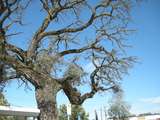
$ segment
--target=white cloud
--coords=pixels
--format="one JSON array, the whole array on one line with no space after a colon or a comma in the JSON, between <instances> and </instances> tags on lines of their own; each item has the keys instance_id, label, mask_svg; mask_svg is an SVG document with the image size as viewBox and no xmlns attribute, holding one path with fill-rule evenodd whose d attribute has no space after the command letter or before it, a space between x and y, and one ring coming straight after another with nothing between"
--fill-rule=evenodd
<instances>
[{"instance_id":1,"label":"white cloud","mask_svg":"<svg viewBox=\"0 0 160 120\"><path fill-rule=\"evenodd\" d=\"M160 96L156 97L148 98L143 98L139 100L142 102L144 102L152 104L160 104Z\"/></svg>"}]
</instances>

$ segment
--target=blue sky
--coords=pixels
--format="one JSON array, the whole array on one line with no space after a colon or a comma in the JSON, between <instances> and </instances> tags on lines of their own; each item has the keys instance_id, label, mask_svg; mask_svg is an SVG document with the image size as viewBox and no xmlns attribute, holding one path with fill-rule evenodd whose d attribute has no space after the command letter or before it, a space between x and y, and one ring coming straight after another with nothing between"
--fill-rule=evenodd
<instances>
[{"instance_id":1,"label":"blue sky","mask_svg":"<svg viewBox=\"0 0 160 120\"><path fill-rule=\"evenodd\" d=\"M160 61L159 63L160 56L160 52L159 54L160 48L160 15L159 10L160 12L159 4L160 6L160 1L158 0L148 0L142 4L137 8L133 10L133 20L134 20L133 24L137 29L137 33L132 36L131 38L133 41L134 48L129 52L139 57L139 59L140 63L135 66L130 72L130 75L126 77L123 83L126 99L128 101L132 104L133 110L133 111L137 110L137 112L150 111L150 112L158 110L160 106L160 101L159 97L160 95L158 91L160 90L159 84L160 82ZM154 103L155 99L159 100L159 104L158 102Z\"/></svg>"},{"instance_id":2,"label":"blue sky","mask_svg":"<svg viewBox=\"0 0 160 120\"><path fill-rule=\"evenodd\" d=\"M131 111L134 113L151 112L160 112L160 83L160 12L160 0L147 0L142 3L136 7L132 10L132 15L133 19L130 26L137 29L137 32L132 35L128 38L131 42L130 42L134 47L126 51L131 55L138 56L139 60L139 63L135 64L135 66L129 71L129 75L125 76L122 84L125 94L125 99L132 107ZM4 93L6 97L11 105L15 106L36 107L36 104L34 94L34 90L24 90L23 86L19 88L16 82L13 82L6 86ZM94 108L95 109L99 110L101 106L106 106L109 98L110 98L110 94L101 94L96 96L92 99L88 100L83 104L87 111L93 113ZM58 95L58 103L61 104L66 102L63 92ZM21 46L25 41L21 40L17 40L17 43ZM31 29L26 27L26 30L34 31L37 27ZM32 34L28 33L25 37L27 38ZM36 20L35 15L30 20ZM64 98L63 100L61 99L62 95Z\"/></svg>"}]
</instances>

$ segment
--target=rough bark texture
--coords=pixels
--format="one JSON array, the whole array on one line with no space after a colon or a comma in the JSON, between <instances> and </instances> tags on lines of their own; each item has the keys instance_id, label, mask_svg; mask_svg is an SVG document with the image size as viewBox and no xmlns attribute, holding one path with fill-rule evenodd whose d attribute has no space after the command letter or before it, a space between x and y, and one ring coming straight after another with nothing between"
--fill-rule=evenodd
<instances>
[{"instance_id":1,"label":"rough bark texture","mask_svg":"<svg viewBox=\"0 0 160 120\"><path fill-rule=\"evenodd\" d=\"M0 51L1 57L5 58L5 35L3 34L5 34L3 30L3 29L0 28ZM0 61L0 84L3 84L4 80L4 75L5 77L4 73L5 75L4 70L5 65L4 67L4 62Z\"/></svg>"},{"instance_id":2,"label":"rough bark texture","mask_svg":"<svg viewBox=\"0 0 160 120\"><path fill-rule=\"evenodd\" d=\"M52 86L54 85L47 83L44 84L46 85L42 88L40 88L36 89L36 98L38 106L38 107L40 110L40 114L38 118L38 120L58 120L58 114L57 107L56 98L56 94L58 91L58 89L56 85ZM54 90L54 94L53 92Z\"/></svg>"}]
</instances>

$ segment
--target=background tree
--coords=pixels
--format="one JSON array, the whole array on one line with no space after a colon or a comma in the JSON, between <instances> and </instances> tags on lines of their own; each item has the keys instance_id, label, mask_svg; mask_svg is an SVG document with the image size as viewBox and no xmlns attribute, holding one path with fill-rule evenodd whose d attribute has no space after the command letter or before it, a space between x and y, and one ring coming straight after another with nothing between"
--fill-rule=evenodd
<instances>
[{"instance_id":1,"label":"background tree","mask_svg":"<svg viewBox=\"0 0 160 120\"><path fill-rule=\"evenodd\" d=\"M0 94L0 105L8 105L8 103L3 94L2 93L1 91ZM0 120L8 120L7 116L0 116Z\"/></svg>"},{"instance_id":2,"label":"background tree","mask_svg":"<svg viewBox=\"0 0 160 120\"><path fill-rule=\"evenodd\" d=\"M64 104L62 105L60 105L59 112L58 117L59 115L59 120L68 120L67 110L67 106Z\"/></svg>"},{"instance_id":3,"label":"background tree","mask_svg":"<svg viewBox=\"0 0 160 120\"><path fill-rule=\"evenodd\" d=\"M5 97L1 91L0 93L0 105L3 106L9 106L9 104L5 98ZM1 116L0 114L0 120L17 120L16 117L12 116Z\"/></svg>"},{"instance_id":4,"label":"background tree","mask_svg":"<svg viewBox=\"0 0 160 120\"><path fill-rule=\"evenodd\" d=\"M69 116L69 119L72 120L78 120L78 116L80 116L80 119L83 120L89 120L88 116L89 118L89 114L86 113L84 108L82 106L76 105L72 105L71 108L72 112L71 110L71 116ZM60 106L59 111L59 120L68 120L67 111L67 106L64 104Z\"/></svg>"},{"instance_id":5,"label":"background tree","mask_svg":"<svg viewBox=\"0 0 160 120\"><path fill-rule=\"evenodd\" d=\"M9 104L5 98L2 92L0 92L0 105L4 105L9 106Z\"/></svg>"},{"instance_id":6,"label":"background tree","mask_svg":"<svg viewBox=\"0 0 160 120\"><path fill-rule=\"evenodd\" d=\"M38 108L41 110L38 120L57 120L58 118L56 95L61 89L63 91L73 105L81 105L86 99L91 98L97 93L111 90L118 91L121 78L122 80L122 75L127 73L128 68L130 68L135 59L132 57L126 55L124 51L126 46L125 43L126 37L130 31L128 28L128 23L130 20L130 10L135 1L131 0L92 0L94 1L86 0L41 0L37 1L25 0L0 0L0 82L3 87L11 79L20 80L26 84L30 83L35 87L35 91ZM35 11L38 11L38 15L43 17L36 20L31 21L30 30L27 32L23 23L23 16L27 15L31 17L24 21L31 20ZM16 39L28 41L29 45L19 45ZM91 64L92 68L92 72L87 74L85 70L87 64ZM38 29L33 33L26 37L35 26ZM88 91L82 91L83 86L88 86ZM14 33L15 30L19 32Z\"/></svg>"},{"instance_id":7,"label":"background tree","mask_svg":"<svg viewBox=\"0 0 160 120\"><path fill-rule=\"evenodd\" d=\"M79 116L81 120L89 120L88 116L89 118L89 114L86 113L84 108L82 106L76 105L72 105L71 108L72 108L71 111L71 115L70 120L78 120L78 116Z\"/></svg>"},{"instance_id":8,"label":"background tree","mask_svg":"<svg viewBox=\"0 0 160 120\"><path fill-rule=\"evenodd\" d=\"M114 120L126 120L130 119L128 117L131 115L129 109L130 111L130 105L126 103L123 99L122 93L118 92L120 93L116 94L116 96L114 96L111 102L110 106L108 110L108 113L109 117L113 119Z\"/></svg>"}]
</instances>

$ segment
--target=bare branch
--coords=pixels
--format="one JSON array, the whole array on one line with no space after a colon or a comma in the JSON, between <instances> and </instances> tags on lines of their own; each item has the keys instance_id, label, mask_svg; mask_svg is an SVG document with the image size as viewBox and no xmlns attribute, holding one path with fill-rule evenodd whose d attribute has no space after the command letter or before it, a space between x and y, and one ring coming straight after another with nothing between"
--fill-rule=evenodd
<instances>
[{"instance_id":1,"label":"bare branch","mask_svg":"<svg viewBox=\"0 0 160 120\"><path fill-rule=\"evenodd\" d=\"M45 4L42 0L43 5L48 12L48 14L45 19L44 19L42 24L39 28L37 32L35 34L33 38L29 47L29 49L27 55L29 57L34 57L35 55L35 53L38 47L39 43L46 35L44 33L46 32L44 32L52 21L52 19L53 21L55 17L56 18L58 14L59 13L64 10L69 9L78 4L84 1L85 0L81 0L77 2L74 2L68 5L69 4L65 4L62 8L62 6L57 7L59 8L54 8L54 7L48 10L47 5L48 4Z\"/></svg>"},{"instance_id":2,"label":"bare branch","mask_svg":"<svg viewBox=\"0 0 160 120\"><path fill-rule=\"evenodd\" d=\"M37 79L32 79L36 76L30 76L29 78L29 74L32 75L34 75L32 70L28 67L19 61L12 57L7 55L3 56L5 55L0 55L0 60L7 64L8 65L12 66L16 71L17 73L25 76L28 80L29 81L36 87L40 86L38 81L35 80Z\"/></svg>"},{"instance_id":3,"label":"bare branch","mask_svg":"<svg viewBox=\"0 0 160 120\"><path fill-rule=\"evenodd\" d=\"M4 46L7 48L5 49L16 53L20 56L22 56L20 57L24 60L26 60L26 54L27 56L26 51L22 50L22 49L8 43Z\"/></svg>"}]
</instances>

